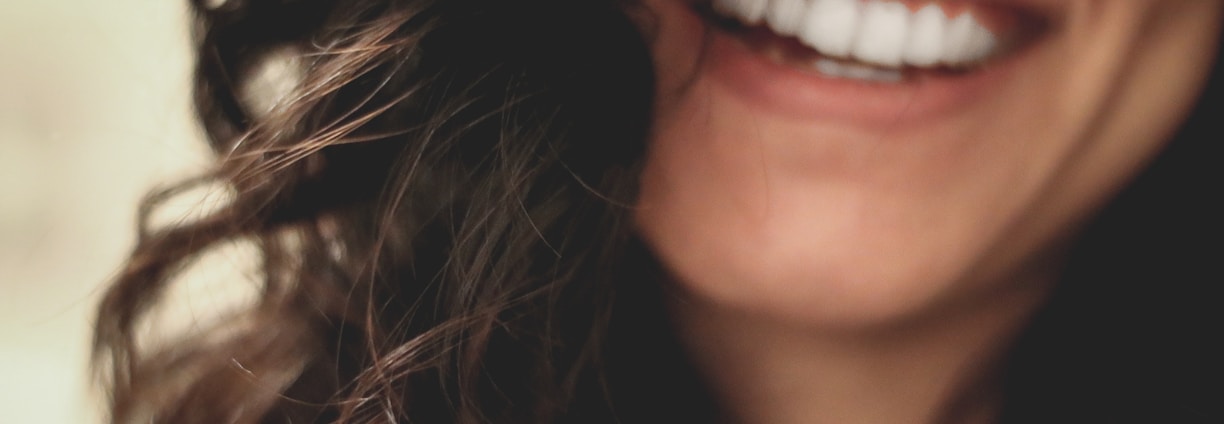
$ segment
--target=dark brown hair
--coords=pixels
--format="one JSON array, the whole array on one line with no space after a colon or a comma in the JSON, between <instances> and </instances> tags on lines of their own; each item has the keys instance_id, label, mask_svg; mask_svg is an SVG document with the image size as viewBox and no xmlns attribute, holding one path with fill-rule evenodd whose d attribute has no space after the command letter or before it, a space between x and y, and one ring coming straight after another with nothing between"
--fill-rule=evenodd
<instances>
[{"instance_id":1,"label":"dark brown hair","mask_svg":"<svg viewBox=\"0 0 1224 424\"><path fill-rule=\"evenodd\" d=\"M405 423L710 422L718 414L676 347L665 322L655 264L634 239L628 221L650 121L653 91L650 58L639 31L624 14L634 6L611 0L231 0L222 3L195 0L196 106L218 161L206 176L155 194L145 202L138 245L99 308L94 358L110 389L113 422L206 423L401 422ZM1004 382L1006 422L1211 422L1220 416L1219 321L1221 210L1212 200L1220 185L1222 70L1217 69L1202 104L1170 149L1084 232L1059 289L1014 350ZM260 290L254 304L196 330L148 342L143 332L180 272L207 250L232 243L252 243L258 250ZM159 226L150 217L169 198L200 185L222 187L233 195L223 205L191 221ZM261 66L286 56L299 66L282 101L269 107L251 101Z\"/></svg>"},{"instance_id":2,"label":"dark brown hair","mask_svg":"<svg viewBox=\"0 0 1224 424\"><path fill-rule=\"evenodd\" d=\"M625 269L631 239L625 209L634 202L637 170L650 118L653 87L649 56L638 29L626 18L623 5L610 1L536 0L230 0L217 5L201 0L193 2L199 56L195 92L197 109L217 159L215 169L203 178L156 194L146 201L139 241L125 269L105 297L98 316L94 355L110 386L114 422L231 423L272 422L545 422L574 419L582 410L607 409L605 343L618 284L638 268ZM238 241L253 243L259 252L261 288L255 304L204 328L156 344L141 341L141 330L178 271L209 248ZM163 201L198 184L220 184L233 193L232 199L203 217L176 225L156 226L149 217ZM261 65L288 52L300 65L296 85L279 105L262 112L247 99ZM584 401L598 407L573 408Z\"/></svg>"}]
</instances>

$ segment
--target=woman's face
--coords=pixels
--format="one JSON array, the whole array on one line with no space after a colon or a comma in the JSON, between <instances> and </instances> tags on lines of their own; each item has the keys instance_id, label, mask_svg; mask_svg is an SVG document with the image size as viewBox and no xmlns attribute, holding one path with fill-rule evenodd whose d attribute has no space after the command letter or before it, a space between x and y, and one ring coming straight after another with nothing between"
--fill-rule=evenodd
<instances>
[{"instance_id":1,"label":"woman's face","mask_svg":"<svg viewBox=\"0 0 1224 424\"><path fill-rule=\"evenodd\" d=\"M1000 0L996 1L770 0L718 0L717 10L736 19L710 19L701 0L646 0L660 87L655 131L636 219L644 237L683 288L698 298L726 307L821 325L852 326L880 324L1047 280L1068 234L1161 148L1192 105L1214 54L1223 2L1212 0Z\"/></svg>"}]
</instances>

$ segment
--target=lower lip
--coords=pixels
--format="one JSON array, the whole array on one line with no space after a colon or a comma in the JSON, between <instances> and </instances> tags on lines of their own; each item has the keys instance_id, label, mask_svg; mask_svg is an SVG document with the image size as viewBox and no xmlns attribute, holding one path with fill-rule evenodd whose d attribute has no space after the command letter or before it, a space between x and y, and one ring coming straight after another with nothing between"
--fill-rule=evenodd
<instances>
[{"instance_id":1,"label":"lower lip","mask_svg":"<svg viewBox=\"0 0 1224 424\"><path fill-rule=\"evenodd\" d=\"M955 115L972 108L977 101L989 95L991 88L1006 80L1021 59L1021 51L970 72L955 74L933 73L912 75L898 83L885 83L830 77L775 61L729 32L708 25L710 38L706 60L710 77L756 107L781 116L808 121L830 121L857 126L895 128Z\"/></svg>"}]
</instances>

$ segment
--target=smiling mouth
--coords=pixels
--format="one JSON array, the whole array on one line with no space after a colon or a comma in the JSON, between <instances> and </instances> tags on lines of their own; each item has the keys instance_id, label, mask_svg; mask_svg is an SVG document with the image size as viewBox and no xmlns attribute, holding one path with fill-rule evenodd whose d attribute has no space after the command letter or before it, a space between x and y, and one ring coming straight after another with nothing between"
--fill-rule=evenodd
<instances>
[{"instance_id":1,"label":"smiling mouth","mask_svg":"<svg viewBox=\"0 0 1224 424\"><path fill-rule=\"evenodd\" d=\"M860 0L713 0L697 3L697 11L713 28L732 35L750 48L775 62L798 70L831 78L877 83L899 83L930 76L955 76L970 73L1013 55L1032 43L1045 31L1047 21L1037 13L995 3L959 2Z\"/></svg>"}]
</instances>

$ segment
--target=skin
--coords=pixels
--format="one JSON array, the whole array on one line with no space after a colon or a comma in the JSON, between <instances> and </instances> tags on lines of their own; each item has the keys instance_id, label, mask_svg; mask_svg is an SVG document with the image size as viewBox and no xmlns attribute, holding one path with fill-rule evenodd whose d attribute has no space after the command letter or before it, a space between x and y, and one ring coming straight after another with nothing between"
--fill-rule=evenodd
<instances>
[{"instance_id":1,"label":"skin","mask_svg":"<svg viewBox=\"0 0 1224 424\"><path fill-rule=\"evenodd\" d=\"M917 119L899 118L888 125L791 113L745 95L714 75L700 53L705 29L684 0L648 0L660 90L656 126L636 217L640 232L670 272L676 290L675 325L735 420L745 423L988 422L992 416L991 380L999 357L1057 278L1063 251L1081 224L1161 149L1187 113L1203 83L1215 49L1224 2L1209 0L1029 0L1050 16L1052 25L1007 75L962 106Z\"/></svg>"}]
</instances>

